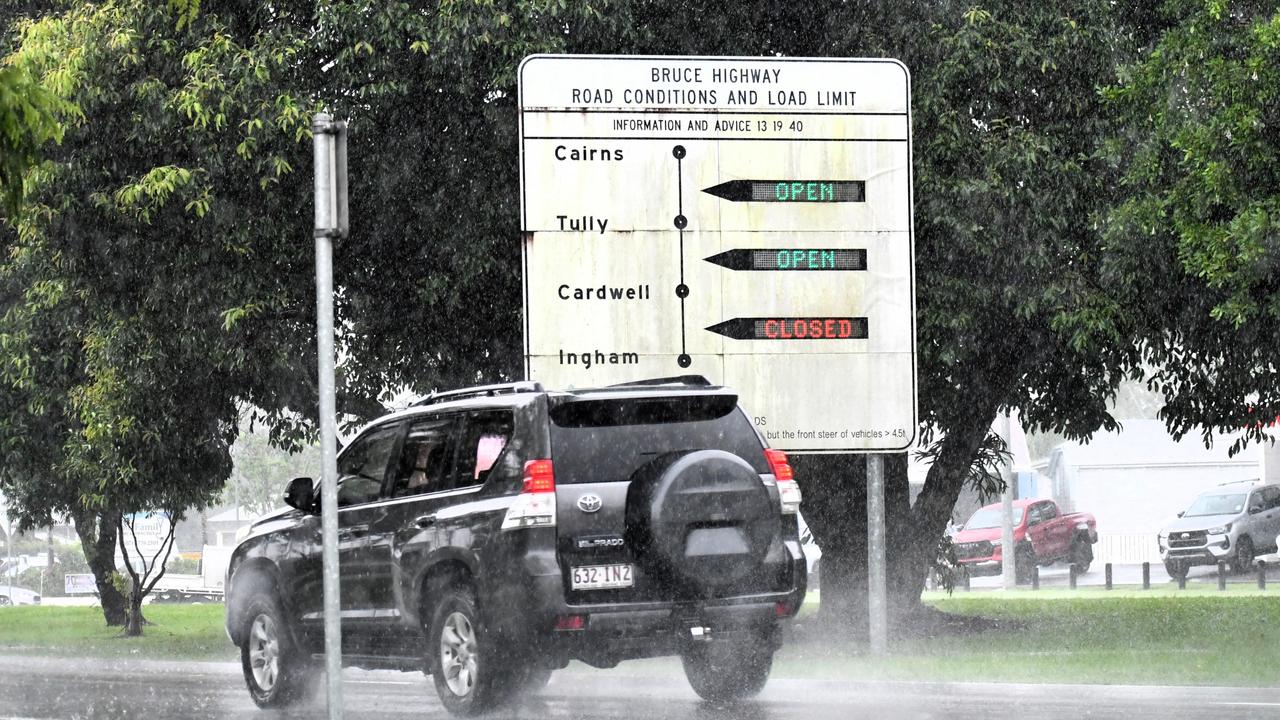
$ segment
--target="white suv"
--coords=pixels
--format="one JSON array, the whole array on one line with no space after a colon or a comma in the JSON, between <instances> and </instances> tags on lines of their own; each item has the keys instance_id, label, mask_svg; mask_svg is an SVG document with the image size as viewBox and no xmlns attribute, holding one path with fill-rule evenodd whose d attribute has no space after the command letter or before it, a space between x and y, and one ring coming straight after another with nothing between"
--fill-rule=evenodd
<instances>
[{"instance_id":1,"label":"white suv","mask_svg":"<svg viewBox=\"0 0 1280 720\"><path fill-rule=\"evenodd\" d=\"M1280 531L1280 486L1263 484L1258 479L1225 484L1200 493L1189 507L1161 529L1158 539L1162 559L1170 576L1181 579L1192 565L1215 565L1221 562L1229 563L1235 572L1242 572L1250 568L1256 555L1276 551L1277 535Z\"/></svg>"}]
</instances>

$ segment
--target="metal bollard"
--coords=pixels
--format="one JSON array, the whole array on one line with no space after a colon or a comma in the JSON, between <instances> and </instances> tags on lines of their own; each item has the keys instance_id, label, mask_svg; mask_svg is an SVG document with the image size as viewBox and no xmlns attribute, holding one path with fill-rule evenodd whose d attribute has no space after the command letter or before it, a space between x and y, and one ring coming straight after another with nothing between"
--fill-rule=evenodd
<instances>
[{"instance_id":1,"label":"metal bollard","mask_svg":"<svg viewBox=\"0 0 1280 720\"><path fill-rule=\"evenodd\" d=\"M1142 585L1144 590L1150 590L1150 563L1145 561L1142 565Z\"/></svg>"},{"instance_id":2,"label":"metal bollard","mask_svg":"<svg viewBox=\"0 0 1280 720\"><path fill-rule=\"evenodd\" d=\"M963 590L967 592L971 590L971 579L969 571L967 567L962 567L961 572Z\"/></svg>"},{"instance_id":3,"label":"metal bollard","mask_svg":"<svg viewBox=\"0 0 1280 720\"><path fill-rule=\"evenodd\" d=\"M1077 569L1074 564L1069 567L1069 587L1073 590L1077 588Z\"/></svg>"},{"instance_id":4,"label":"metal bollard","mask_svg":"<svg viewBox=\"0 0 1280 720\"><path fill-rule=\"evenodd\" d=\"M1222 591L1226 590L1226 563L1219 562L1217 567L1218 573L1218 589Z\"/></svg>"},{"instance_id":5,"label":"metal bollard","mask_svg":"<svg viewBox=\"0 0 1280 720\"><path fill-rule=\"evenodd\" d=\"M1104 567L1105 573L1105 590L1113 590L1113 567L1111 563L1106 563Z\"/></svg>"},{"instance_id":6,"label":"metal bollard","mask_svg":"<svg viewBox=\"0 0 1280 720\"><path fill-rule=\"evenodd\" d=\"M1187 581L1187 574L1184 570L1177 578L1178 582L1178 586L1179 590L1185 590Z\"/></svg>"},{"instance_id":7,"label":"metal bollard","mask_svg":"<svg viewBox=\"0 0 1280 720\"><path fill-rule=\"evenodd\" d=\"M1032 584L1032 590L1039 590L1040 586L1040 576L1039 572L1038 565L1033 565L1032 570L1031 582Z\"/></svg>"},{"instance_id":8,"label":"metal bollard","mask_svg":"<svg viewBox=\"0 0 1280 720\"><path fill-rule=\"evenodd\" d=\"M1259 590L1265 590L1267 582L1266 571L1267 565L1265 561L1259 560L1257 564L1257 585Z\"/></svg>"}]
</instances>

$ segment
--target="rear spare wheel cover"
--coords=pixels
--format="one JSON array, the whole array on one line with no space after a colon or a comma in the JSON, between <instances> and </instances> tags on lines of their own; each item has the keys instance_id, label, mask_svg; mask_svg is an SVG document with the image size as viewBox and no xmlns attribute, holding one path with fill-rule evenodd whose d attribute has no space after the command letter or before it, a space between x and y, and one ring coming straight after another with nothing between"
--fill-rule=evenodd
<instances>
[{"instance_id":1,"label":"rear spare wheel cover","mask_svg":"<svg viewBox=\"0 0 1280 720\"><path fill-rule=\"evenodd\" d=\"M759 569L772 542L780 535L779 511L759 475L744 459L720 450L696 450L663 455L640 469L633 477L628 496L627 517L628 542L648 572L704 591L719 588L743 579Z\"/></svg>"}]
</instances>

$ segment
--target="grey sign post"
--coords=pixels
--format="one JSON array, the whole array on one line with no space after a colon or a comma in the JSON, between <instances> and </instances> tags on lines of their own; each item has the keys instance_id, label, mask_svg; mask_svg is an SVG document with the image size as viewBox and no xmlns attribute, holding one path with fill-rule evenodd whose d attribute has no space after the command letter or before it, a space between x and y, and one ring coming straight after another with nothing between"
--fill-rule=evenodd
<instances>
[{"instance_id":1,"label":"grey sign post","mask_svg":"<svg viewBox=\"0 0 1280 720\"><path fill-rule=\"evenodd\" d=\"M325 657L328 718L337 720L343 717L341 681L341 628L339 610L339 560L337 550L337 496L335 371L332 261L333 240L347 236L348 229L346 157L346 123L333 121L328 114L317 113L312 122L314 155L315 197L314 232L316 263L318 378L320 433L322 453L321 488Z\"/></svg>"},{"instance_id":2,"label":"grey sign post","mask_svg":"<svg viewBox=\"0 0 1280 720\"><path fill-rule=\"evenodd\" d=\"M866 457L867 480L868 576L869 646L872 655L881 655L887 652L888 619L887 614L886 535L884 489L883 455L869 453Z\"/></svg>"}]
</instances>

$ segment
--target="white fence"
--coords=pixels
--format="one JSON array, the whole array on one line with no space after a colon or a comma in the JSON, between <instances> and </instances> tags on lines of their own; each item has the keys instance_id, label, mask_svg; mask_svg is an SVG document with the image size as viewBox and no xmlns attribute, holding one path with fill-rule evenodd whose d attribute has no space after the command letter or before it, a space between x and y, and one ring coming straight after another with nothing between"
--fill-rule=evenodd
<instances>
[{"instance_id":1,"label":"white fence","mask_svg":"<svg viewBox=\"0 0 1280 720\"><path fill-rule=\"evenodd\" d=\"M1100 533L1098 542L1094 547L1095 563L1138 564L1145 562L1156 564L1161 562L1155 533Z\"/></svg>"}]
</instances>

